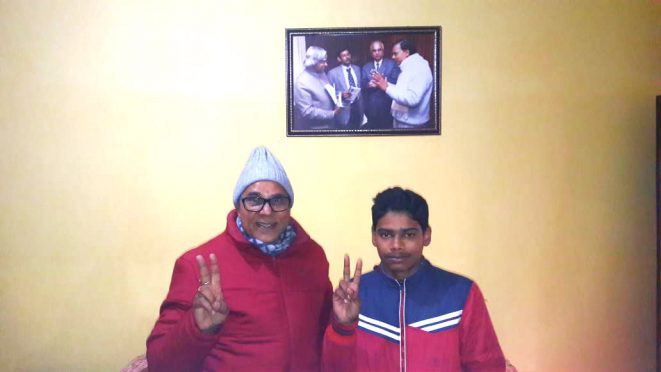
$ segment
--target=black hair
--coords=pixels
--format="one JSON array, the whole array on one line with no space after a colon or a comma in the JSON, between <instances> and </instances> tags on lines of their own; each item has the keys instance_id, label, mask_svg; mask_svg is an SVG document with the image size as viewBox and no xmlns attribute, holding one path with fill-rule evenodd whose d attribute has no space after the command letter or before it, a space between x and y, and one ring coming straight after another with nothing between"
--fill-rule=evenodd
<instances>
[{"instance_id":1,"label":"black hair","mask_svg":"<svg viewBox=\"0 0 661 372\"><path fill-rule=\"evenodd\" d=\"M340 49L337 53L337 57L339 58L342 52L346 51L350 53L348 54L351 54L351 50L348 48L342 48L344 49Z\"/></svg>"},{"instance_id":2,"label":"black hair","mask_svg":"<svg viewBox=\"0 0 661 372\"><path fill-rule=\"evenodd\" d=\"M400 187L393 187L385 190L377 194L373 200L372 213L372 230L375 231L377 223L383 216L389 212L400 212L405 213L411 218L420 224L423 233L427 231L429 211L427 202L422 196L410 190L404 189Z\"/></svg>"},{"instance_id":3,"label":"black hair","mask_svg":"<svg viewBox=\"0 0 661 372\"><path fill-rule=\"evenodd\" d=\"M408 51L409 55L411 55L418 52L417 51L417 50L414 42L404 39L398 42L399 46L400 44L400 49L403 51Z\"/></svg>"}]
</instances>

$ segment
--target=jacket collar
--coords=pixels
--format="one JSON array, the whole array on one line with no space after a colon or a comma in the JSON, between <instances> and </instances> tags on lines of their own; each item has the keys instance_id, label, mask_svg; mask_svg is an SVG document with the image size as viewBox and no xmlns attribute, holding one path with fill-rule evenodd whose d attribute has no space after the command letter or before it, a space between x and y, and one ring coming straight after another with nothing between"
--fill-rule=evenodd
<instances>
[{"instance_id":1,"label":"jacket collar","mask_svg":"<svg viewBox=\"0 0 661 372\"><path fill-rule=\"evenodd\" d=\"M404 279L404 283L410 285L414 285L422 280L426 276L426 272L430 270L431 266L430 262L423 256L420 263L418 268L414 274ZM381 276L394 284L400 285L398 281L387 274L382 268L382 263L374 267L374 271L380 274Z\"/></svg>"}]
</instances>

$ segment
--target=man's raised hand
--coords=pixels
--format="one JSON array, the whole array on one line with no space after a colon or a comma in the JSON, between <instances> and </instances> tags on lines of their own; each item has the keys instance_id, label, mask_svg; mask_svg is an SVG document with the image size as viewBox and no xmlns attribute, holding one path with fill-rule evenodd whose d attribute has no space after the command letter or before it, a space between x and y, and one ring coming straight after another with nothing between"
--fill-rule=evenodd
<instances>
[{"instance_id":1,"label":"man's raised hand","mask_svg":"<svg viewBox=\"0 0 661 372\"><path fill-rule=\"evenodd\" d=\"M224 299L221 287L219 270L217 260L215 254L209 254L211 273L207 267L204 257L200 255L196 256L197 261L200 273L200 285L196 294L193 300L193 313L195 321L199 329L204 333L211 334L217 332L220 326L225 320L229 313L229 309Z\"/></svg>"},{"instance_id":2,"label":"man's raised hand","mask_svg":"<svg viewBox=\"0 0 661 372\"><path fill-rule=\"evenodd\" d=\"M333 294L333 311L339 323L344 324L351 324L357 320L360 310L359 286L362 269L362 260L358 259L355 269L353 278L350 277L350 259L348 255L345 255L344 262L343 276Z\"/></svg>"}]
</instances>

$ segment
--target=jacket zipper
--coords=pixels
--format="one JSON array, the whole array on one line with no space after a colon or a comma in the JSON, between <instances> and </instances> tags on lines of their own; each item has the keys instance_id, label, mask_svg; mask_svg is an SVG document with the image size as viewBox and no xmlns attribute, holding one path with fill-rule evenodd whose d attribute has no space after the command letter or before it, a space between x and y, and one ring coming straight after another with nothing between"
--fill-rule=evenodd
<instances>
[{"instance_id":1,"label":"jacket zipper","mask_svg":"<svg viewBox=\"0 0 661 372\"><path fill-rule=\"evenodd\" d=\"M406 372L406 351L406 321L405 317L406 299L406 278L402 283L397 282L400 288L400 299L399 314L400 336L400 372Z\"/></svg>"}]
</instances>

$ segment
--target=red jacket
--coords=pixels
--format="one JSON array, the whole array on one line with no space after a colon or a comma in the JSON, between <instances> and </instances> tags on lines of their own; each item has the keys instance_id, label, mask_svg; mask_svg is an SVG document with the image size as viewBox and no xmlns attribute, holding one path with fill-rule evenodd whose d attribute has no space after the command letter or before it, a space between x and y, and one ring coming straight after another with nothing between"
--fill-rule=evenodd
<instances>
[{"instance_id":1,"label":"red jacket","mask_svg":"<svg viewBox=\"0 0 661 372\"><path fill-rule=\"evenodd\" d=\"M168 294L161 307L159 317L147 341L147 357L150 371L289 371L306 372L319 370L322 337L330 312L332 288L328 278L328 263L322 248L292 219L297 235L291 246L283 253L275 257L268 256L248 243L236 226L236 210L228 214L226 230L208 242L185 253L176 261ZM230 312L217 335L203 335L196 326L191 308L193 298L199 285L199 270L194 256L202 255L207 259L210 253L215 253L218 259L222 290Z\"/></svg>"},{"instance_id":2,"label":"red jacket","mask_svg":"<svg viewBox=\"0 0 661 372\"><path fill-rule=\"evenodd\" d=\"M505 361L482 296L476 284L467 278L432 266L427 260L423 260L415 274L400 283L377 268L361 277L359 293L361 301L361 309L358 322L352 326L328 325L324 342L324 370L328 372L429 372L433 371L446 372L477 371L505 372Z\"/></svg>"}]
</instances>

